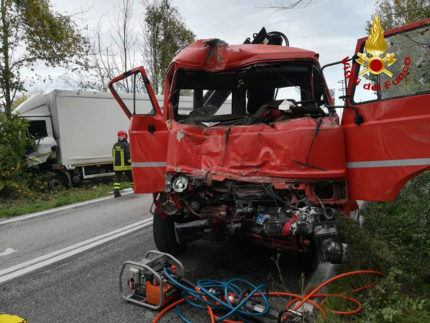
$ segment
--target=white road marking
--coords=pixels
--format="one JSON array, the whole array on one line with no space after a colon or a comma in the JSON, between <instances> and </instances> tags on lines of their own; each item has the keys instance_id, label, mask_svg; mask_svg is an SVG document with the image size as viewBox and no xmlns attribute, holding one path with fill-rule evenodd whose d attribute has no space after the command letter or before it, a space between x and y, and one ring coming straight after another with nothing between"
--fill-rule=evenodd
<instances>
[{"instance_id":1,"label":"white road marking","mask_svg":"<svg viewBox=\"0 0 430 323\"><path fill-rule=\"evenodd\" d=\"M59 250L50 253L45 255L5 269L0 270L0 283L2 283L15 278L49 265L75 255L125 235L144 228L152 224L152 218L143 220L98 236Z\"/></svg>"},{"instance_id":2,"label":"white road marking","mask_svg":"<svg viewBox=\"0 0 430 323\"><path fill-rule=\"evenodd\" d=\"M82 206L102 201L108 200L113 198L113 196L107 196L109 197L104 197L87 201L72 204L47 210L38 212L36 212L26 215L17 216L10 219L5 220L1 221L0 219L0 225L19 221L39 216L53 213ZM132 194L133 193L132 189L125 189L120 191L124 195Z\"/></svg>"},{"instance_id":3,"label":"white road marking","mask_svg":"<svg viewBox=\"0 0 430 323\"><path fill-rule=\"evenodd\" d=\"M0 257L2 256L6 256L11 254L15 252L17 252L17 250L11 248L7 248L4 252L0 252Z\"/></svg>"}]
</instances>

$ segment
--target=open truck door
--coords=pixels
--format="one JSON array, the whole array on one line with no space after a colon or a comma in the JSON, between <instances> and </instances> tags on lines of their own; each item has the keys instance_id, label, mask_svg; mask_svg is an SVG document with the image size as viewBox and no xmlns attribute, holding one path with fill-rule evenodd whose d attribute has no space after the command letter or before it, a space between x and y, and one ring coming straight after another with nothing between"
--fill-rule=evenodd
<instances>
[{"instance_id":1,"label":"open truck door","mask_svg":"<svg viewBox=\"0 0 430 323\"><path fill-rule=\"evenodd\" d=\"M346 105L357 107L364 120L360 126L354 124L354 111L347 109L343 113L342 125L345 135L348 184L350 199L374 201L393 201L406 182L423 171L430 169L430 18L422 21L386 32L382 38L382 28L374 25L368 38L359 39L356 48L356 56L350 68L347 62L344 67L349 77L346 99Z\"/></svg>"},{"instance_id":2,"label":"open truck door","mask_svg":"<svg viewBox=\"0 0 430 323\"><path fill-rule=\"evenodd\" d=\"M164 176L166 165L166 155L167 149L168 129L161 110L153 90L146 73L143 67L138 67L127 72L115 78L109 82L109 88L112 93L127 116L131 120L129 133L131 152L133 179L140 178L141 180L135 181L134 189L135 193L150 193L160 191L164 191Z\"/></svg>"}]
</instances>

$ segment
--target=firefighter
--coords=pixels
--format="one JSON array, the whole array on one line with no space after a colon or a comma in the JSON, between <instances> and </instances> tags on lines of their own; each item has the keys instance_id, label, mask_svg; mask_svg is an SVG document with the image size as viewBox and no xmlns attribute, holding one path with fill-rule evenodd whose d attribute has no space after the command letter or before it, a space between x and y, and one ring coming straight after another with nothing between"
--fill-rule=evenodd
<instances>
[{"instance_id":1,"label":"firefighter","mask_svg":"<svg viewBox=\"0 0 430 323\"><path fill-rule=\"evenodd\" d=\"M118 141L114 144L112 153L113 157L113 169L115 173L114 180L114 197L116 198L121 196L120 191L120 182L121 178L124 173L126 174L130 182L133 182L131 168L130 149L129 144L127 140L127 134L124 130L119 130L117 135Z\"/></svg>"}]
</instances>

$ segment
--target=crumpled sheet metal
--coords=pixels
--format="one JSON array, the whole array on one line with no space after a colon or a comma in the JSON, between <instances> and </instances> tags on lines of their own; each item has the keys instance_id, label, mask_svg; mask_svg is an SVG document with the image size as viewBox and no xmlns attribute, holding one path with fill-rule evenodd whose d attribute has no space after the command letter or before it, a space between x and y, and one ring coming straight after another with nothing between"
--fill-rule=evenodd
<instances>
[{"instance_id":1,"label":"crumpled sheet metal","mask_svg":"<svg viewBox=\"0 0 430 323\"><path fill-rule=\"evenodd\" d=\"M180 172L197 175L211 172L216 180L221 180L228 178L256 181L267 178L298 179L310 179L341 178L346 176L345 166L343 132L339 126L321 127L315 139L309 158L309 164L326 169L326 171L301 165L293 161L305 162L310 148L313 135L315 130L316 120L311 118L303 118L277 123L272 128L264 124L249 126L235 126L229 127L221 126L206 128L197 126L183 125L175 123L168 138L167 163L166 172ZM327 117L325 122L329 122Z\"/></svg>"},{"instance_id":2,"label":"crumpled sheet metal","mask_svg":"<svg viewBox=\"0 0 430 323\"><path fill-rule=\"evenodd\" d=\"M210 71L220 71L249 65L254 62L280 60L284 61L293 60L312 60L317 62L319 56L315 52L292 47L280 46L271 46L259 44L250 44L232 45L228 46L224 43L214 43L215 46L209 46L208 43L212 42L216 39L205 39L198 40L180 52L173 60L171 64L175 64L181 68L205 70Z\"/></svg>"}]
</instances>

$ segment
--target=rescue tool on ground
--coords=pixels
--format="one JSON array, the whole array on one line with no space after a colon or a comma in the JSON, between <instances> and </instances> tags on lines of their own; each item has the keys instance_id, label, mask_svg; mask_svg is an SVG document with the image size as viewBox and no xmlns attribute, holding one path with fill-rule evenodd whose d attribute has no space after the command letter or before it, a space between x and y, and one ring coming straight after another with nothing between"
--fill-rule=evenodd
<instances>
[{"instance_id":1,"label":"rescue tool on ground","mask_svg":"<svg viewBox=\"0 0 430 323\"><path fill-rule=\"evenodd\" d=\"M153 250L146 253L141 263L129 261L124 262L119 277L119 285L121 294L124 299L128 301L151 309L158 310L179 297L178 289L168 280L164 274L164 269L169 269L175 276L178 280L182 280L184 273L184 269L182 263L171 255Z\"/></svg>"},{"instance_id":2,"label":"rescue tool on ground","mask_svg":"<svg viewBox=\"0 0 430 323\"><path fill-rule=\"evenodd\" d=\"M312 310L305 310L303 304L308 303L321 312L323 321L327 311L341 315L348 315L355 314L361 310L361 303L356 299L349 296L325 294L318 293L323 287L340 278L357 275L374 275L383 276L382 273L368 270L351 272L338 275L322 283L305 296L287 292L269 292L265 284L255 285L248 281L238 278L222 281L211 279L201 279L195 284L184 278L184 268L181 262L169 254L156 251L148 251L141 263L129 261L124 262L119 277L119 285L121 294L124 299L135 304L155 310L163 309L152 322L155 323L171 308L175 306L179 317L185 322L190 322L178 304L184 302L195 308L202 309L209 314L212 322L249 322L261 318L276 320L278 322L310 322L312 317ZM326 297L337 297L354 304L355 308L343 311L333 310L325 306ZM282 310L271 308L269 300L270 296L285 297L288 301ZM352 292L358 292L375 285L376 281L361 287L353 289Z\"/></svg>"},{"instance_id":3,"label":"rescue tool on ground","mask_svg":"<svg viewBox=\"0 0 430 323\"><path fill-rule=\"evenodd\" d=\"M317 252L323 261L337 263L342 260L343 249L336 227L336 218L341 214L349 215L351 210L357 208L356 200L392 201L404 184L413 177L430 168L430 99L428 75L430 59L426 45L430 40L430 18L410 25L386 32L387 51L395 53L398 61L409 58L407 81L393 87L381 87L389 76L384 73L372 76L376 98L359 97L362 85L349 81L344 106L335 106L315 52L289 46L287 38L282 33L261 31L240 45L230 45L218 39L198 40L180 52L173 60L166 74L163 109L159 106L144 68L136 68L113 79L108 85L125 114L132 120L129 131L135 193L153 193L154 205L153 234L157 249L177 255L191 241L202 238L217 241L240 235L266 246L279 250L297 250L302 260L315 259ZM152 109L143 114L136 114L136 103L122 99L121 84L128 77L136 98L146 93L152 100ZM351 81L358 77L361 65L351 58ZM393 76L400 75L403 65L397 62L389 66ZM366 38L358 39L355 53L363 52ZM336 109L343 109L341 123Z\"/></svg>"}]
</instances>

